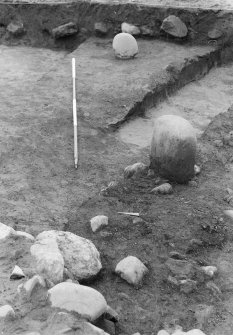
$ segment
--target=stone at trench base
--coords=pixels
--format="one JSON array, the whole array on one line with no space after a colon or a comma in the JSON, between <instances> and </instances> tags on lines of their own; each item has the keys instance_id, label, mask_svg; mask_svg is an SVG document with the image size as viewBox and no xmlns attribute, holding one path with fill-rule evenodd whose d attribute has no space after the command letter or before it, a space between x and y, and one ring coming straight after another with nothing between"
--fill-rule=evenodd
<instances>
[{"instance_id":1,"label":"stone at trench base","mask_svg":"<svg viewBox=\"0 0 233 335\"><path fill-rule=\"evenodd\" d=\"M151 150L150 159L151 163L150 168L162 177L180 183L187 183L190 179L194 177L194 168L196 156L196 149L197 143L195 131L189 122L180 116L172 115L165 115L155 119L152 139L151 144Z\"/></svg>"},{"instance_id":2,"label":"stone at trench base","mask_svg":"<svg viewBox=\"0 0 233 335\"><path fill-rule=\"evenodd\" d=\"M127 33L120 33L116 35L113 40L113 44L112 44L115 54L116 57L122 59L127 59L134 58L138 53L138 45L136 40L131 34Z\"/></svg>"}]
</instances>

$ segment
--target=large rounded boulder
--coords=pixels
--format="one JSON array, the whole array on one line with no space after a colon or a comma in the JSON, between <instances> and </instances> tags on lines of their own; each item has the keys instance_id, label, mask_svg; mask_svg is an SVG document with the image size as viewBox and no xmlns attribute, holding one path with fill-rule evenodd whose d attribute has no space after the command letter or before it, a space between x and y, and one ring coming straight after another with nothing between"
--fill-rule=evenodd
<instances>
[{"instance_id":1,"label":"large rounded boulder","mask_svg":"<svg viewBox=\"0 0 233 335\"><path fill-rule=\"evenodd\" d=\"M150 157L151 161L151 168L160 176L179 183L185 183L194 177L194 168L196 156L196 151L197 143L195 131L189 122L180 116L172 115L164 115L155 120L151 145L151 153Z\"/></svg>"},{"instance_id":2,"label":"large rounded boulder","mask_svg":"<svg viewBox=\"0 0 233 335\"><path fill-rule=\"evenodd\" d=\"M113 44L112 44L115 54L116 57L122 59L127 59L134 58L138 53L138 45L136 40L131 34L127 33L120 33L116 35L113 40Z\"/></svg>"}]
</instances>

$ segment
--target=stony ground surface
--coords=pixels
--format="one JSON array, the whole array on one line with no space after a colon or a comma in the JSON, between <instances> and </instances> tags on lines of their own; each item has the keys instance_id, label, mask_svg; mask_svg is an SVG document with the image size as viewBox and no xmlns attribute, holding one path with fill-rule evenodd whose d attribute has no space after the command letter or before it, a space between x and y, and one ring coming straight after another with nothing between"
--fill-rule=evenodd
<instances>
[{"instance_id":1,"label":"stony ground surface","mask_svg":"<svg viewBox=\"0 0 233 335\"><path fill-rule=\"evenodd\" d=\"M117 334L132 334L138 331L142 334L154 334L167 323L176 322L187 330L199 326L209 335L232 334L232 312L232 224L223 214L224 209L231 207L224 199L227 187L233 188L232 169L232 146L226 137L232 129L232 110L215 118L199 142L198 164L202 166L202 172L193 185L174 185L174 193L166 196L153 195L148 192L155 186L155 179L148 177L123 181L123 167L140 160L148 164L148 148L141 149L119 141L114 133L104 131L97 116L104 100L103 88L108 89L108 84L100 79L110 82L106 97L108 103L106 123L115 120L115 114L110 114L110 107L125 104L125 97L121 98L126 89L132 101L136 98L131 88L138 89L135 79L137 70L142 71L143 59L139 57L129 72L125 71L127 63L116 63L113 56L109 56L110 44L88 41L88 55L84 45L72 55L39 49L11 48L1 47L1 95L2 105L0 117L2 126L1 137L1 221L17 229L30 232L34 235L46 229L60 229L69 231L92 240L100 252L103 268L98 278L89 284L101 292L110 304L119 314L120 321ZM22 334L30 330L40 330L48 320L49 310L44 304L44 296L35 296L32 301L22 304L14 298L18 283L8 281L10 273L14 264L19 264L30 277L26 242L16 242L10 245L3 245L0 251L1 304L11 303L21 319L1 325L4 334ZM168 273L165 264L172 251L180 252L190 262L195 260L199 264L218 266L218 274L213 281L220 289L206 287L206 282L198 282L198 290L188 294L181 292L167 281ZM136 289L115 275L113 270L118 262L127 255L137 256L148 268L149 272L141 288ZM73 168L73 150L71 58L74 54L77 61L77 79L80 146L80 165L77 171ZM140 82L142 86L150 78L148 72L153 68L155 78L160 72L160 67L155 64L163 58L163 66L167 65L164 57L166 45L159 43L161 57L155 58L151 49L151 69L145 68L145 78ZM89 220L97 214L108 215L109 226L95 234L91 231ZM214 313L204 322L200 323L195 316L195 310L199 304L214 306ZM102 58L110 65L120 66L128 85L122 86L119 82L119 68L103 77L104 68ZM198 54L199 51L181 47L176 55L179 60ZM119 215L118 211L140 212L144 221L134 223L131 217ZM100 194L101 187L114 179L119 184L105 196ZM202 246L196 247L190 242L193 238L201 240ZM101 58L91 49L94 43L101 51ZM177 49L172 44L167 61L171 59L171 50ZM114 81L118 90L112 97ZM85 60L89 67L82 72Z\"/></svg>"}]
</instances>

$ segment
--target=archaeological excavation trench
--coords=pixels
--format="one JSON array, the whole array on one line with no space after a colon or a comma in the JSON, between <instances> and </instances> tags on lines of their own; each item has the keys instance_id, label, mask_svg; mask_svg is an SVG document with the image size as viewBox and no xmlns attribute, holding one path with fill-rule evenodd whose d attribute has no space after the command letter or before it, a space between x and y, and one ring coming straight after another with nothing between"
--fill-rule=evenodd
<instances>
[{"instance_id":1,"label":"archaeological excavation trench","mask_svg":"<svg viewBox=\"0 0 233 335\"><path fill-rule=\"evenodd\" d=\"M224 210L232 208L233 168L232 135L233 125L233 9L229 1L211 2L170 2L84 1L61 3L0 3L0 10L0 137L1 167L0 190L0 222L14 229L14 233L3 225L0 232L0 306L11 305L15 314L4 319L0 314L0 333L8 335L39 334L93 334L99 331L89 325L80 326L80 313L62 314L48 302L47 291L54 285L48 280L45 284L36 277L36 286L28 296L28 280L37 274L30 250L38 234L50 230L63 231L55 241L65 261L64 279L99 291L113 310L107 320L102 317L92 323L110 335L156 334L163 328L171 335L178 326L183 328L183 334L193 329L199 329L207 335L231 335L233 327L233 274L232 221L224 215ZM172 183L173 193L165 195L152 194L151 189L156 186L156 179L149 175L124 180L124 168L139 161L149 165L149 151L154 121L160 115L178 115L188 120L195 129L198 140L198 163L202 172L186 185ZM101 269L96 276L81 279L74 275L78 246L69 232L93 242L100 255ZM113 37L120 32L123 21L133 24L141 31L136 38L140 52L135 58L128 60L116 59L112 47ZM114 272L118 263L128 256L137 257L148 270L141 285L134 287ZM73 139L71 58L76 58L77 108L80 162L77 171L73 165ZM188 27L188 36L182 39L172 37L160 30L163 20L170 15L178 16ZM91 229L90 219L98 215L108 216L108 225L96 232ZM15 264L23 270L25 277L15 280L9 280ZM201 271L207 266L217 267L217 273L211 276ZM140 219L117 212L140 213ZM27 294L23 296L18 288L21 283ZM175 278L181 275L182 285ZM68 251L74 256L68 261ZM104 304L103 315L108 314Z\"/></svg>"}]
</instances>

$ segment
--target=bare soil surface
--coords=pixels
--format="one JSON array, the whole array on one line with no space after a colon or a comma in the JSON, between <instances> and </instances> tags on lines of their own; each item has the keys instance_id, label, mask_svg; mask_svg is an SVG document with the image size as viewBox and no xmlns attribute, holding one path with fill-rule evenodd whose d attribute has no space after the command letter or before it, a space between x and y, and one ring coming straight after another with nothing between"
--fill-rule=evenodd
<instances>
[{"instance_id":1,"label":"bare soil surface","mask_svg":"<svg viewBox=\"0 0 233 335\"><path fill-rule=\"evenodd\" d=\"M124 167L139 160L148 163L148 148L142 148L120 141L117 134L106 130L107 125L123 117L129 108L145 90L147 85L161 78L161 67L166 67L175 56L182 63L185 58L205 54L210 49L178 47L154 41L149 48L143 40L141 49L146 61L141 56L129 62L117 62L112 55L108 41L90 40L72 54L67 55L63 52L54 52L42 49L1 47L1 144L1 200L0 205L1 221L19 230L28 231L34 235L46 229L63 229L91 239L100 251L103 269L99 276L89 284L103 293L108 303L119 313L120 322L115 334L154 334L167 323L176 322L188 330L199 326L209 335L232 335L232 315L233 311L232 294L232 225L223 215L223 210L230 207L224 200L226 186L233 188L232 146L226 137L232 129L233 119L232 109L215 117L199 140L198 164L202 166L202 172L196 180L196 187L185 185L174 185L174 193L166 196L153 195L149 193L155 184L154 178L148 177L125 181L122 177ZM29 302L23 304L16 297L16 288L19 283L9 281L10 272L15 264L19 264L29 277L32 271L29 266L26 242L20 243L16 240L0 247L0 276L1 304L10 303L16 309L17 319L0 325L2 334L23 334L27 331L39 331L43 334L57 334L49 327L52 323L52 313L44 300L44 291L37 295ZM197 290L188 294L183 293L167 282L168 272L164 265L171 251L180 251L188 261L196 260L199 264L218 266L219 272L214 281L221 291L208 289L205 282L199 281ZM128 255L135 255L146 264L150 271L142 286L136 290L114 274L114 269L118 261ZM79 121L80 165L77 171L73 166L73 146L71 56L77 59L77 96ZM109 227L94 235L90 228L89 219L98 214L109 215ZM213 305L216 309L207 322L200 325L193 314L199 304ZM140 212L144 222L134 223L131 218L118 215L118 211ZM100 193L101 187L114 180L119 183L105 196ZM190 248L190 242L193 238L202 240L202 246ZM222 146L217 145L215 140L222 141ZM225 80L230 80L227 74Z\"/></svg>"}]
</instances>

